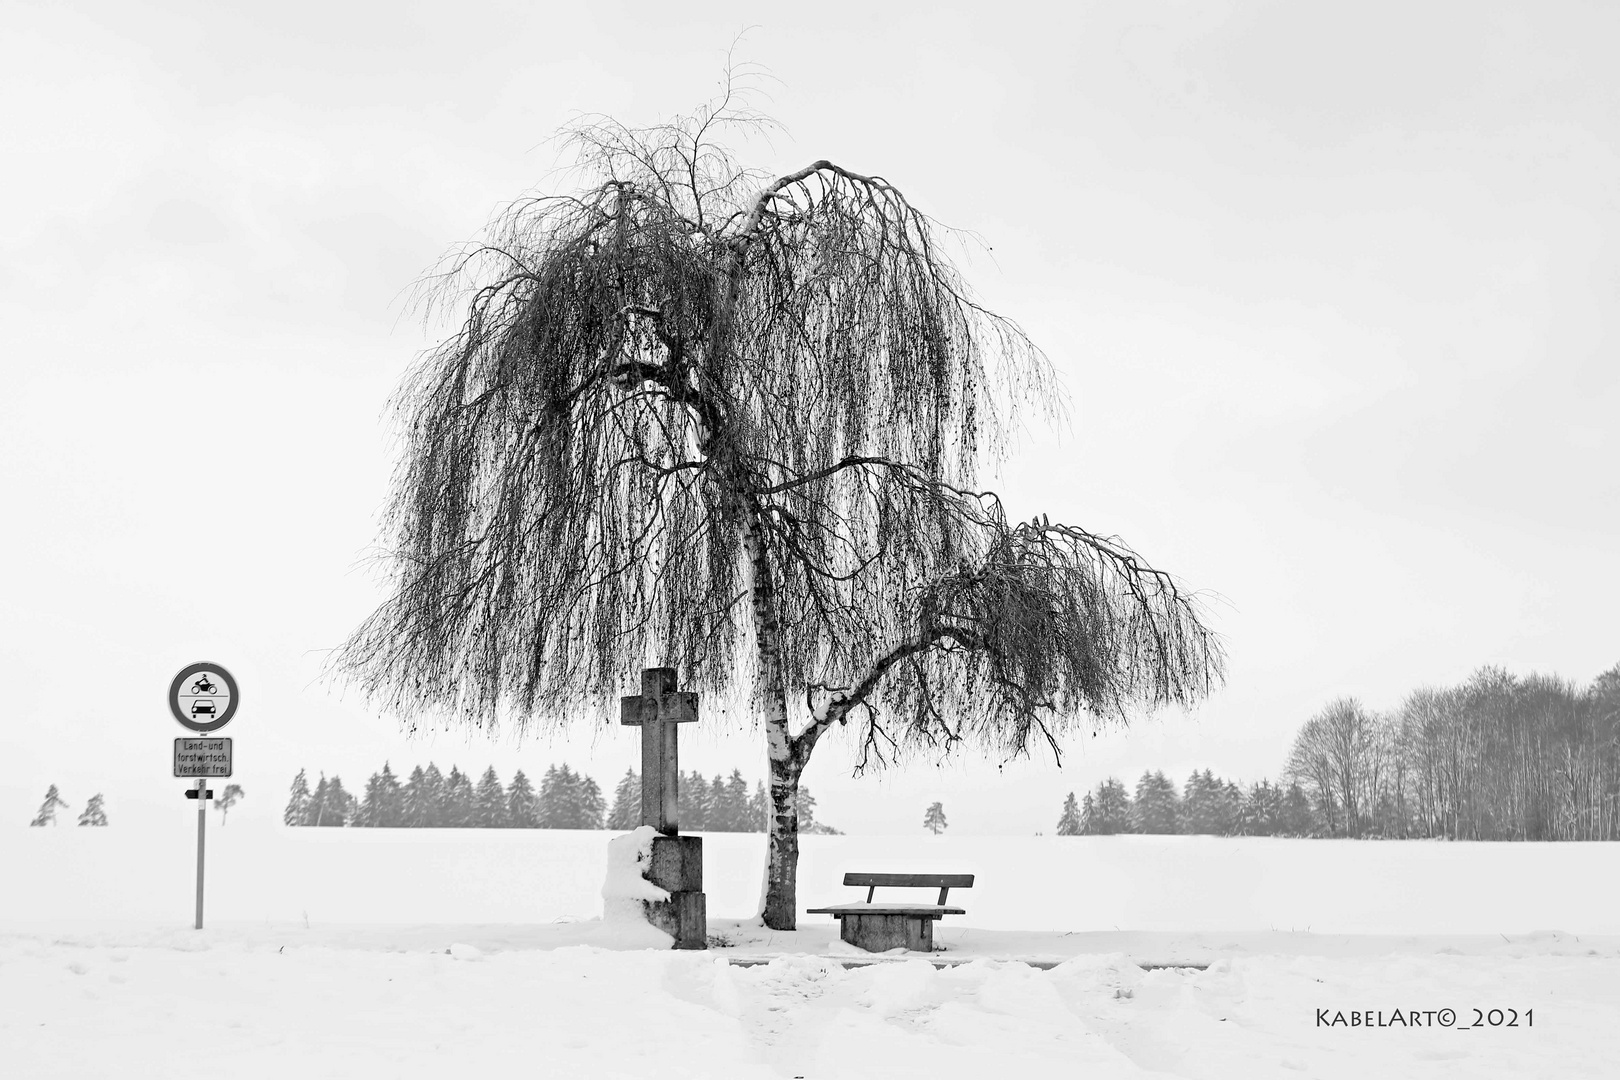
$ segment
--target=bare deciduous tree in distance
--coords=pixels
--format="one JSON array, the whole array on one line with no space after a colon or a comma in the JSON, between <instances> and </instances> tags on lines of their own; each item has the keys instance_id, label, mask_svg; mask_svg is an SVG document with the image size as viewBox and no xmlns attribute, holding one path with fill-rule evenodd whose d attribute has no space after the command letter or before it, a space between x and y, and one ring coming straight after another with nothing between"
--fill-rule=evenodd
<instances>
[{"instance_id":1,"label":"bare deciduous tree in distance","mask_svg":"<svg viewBox=\"0 0 1620 1080\"><path fill-rule=\"evenodd\" d=\"M237 802L245 797L245 793L240 785L233 783L225 786L219 799L215 804L215 808L221 813L221 828L225 825L228 818L228 814Z\"/></svg>"},{"instance_id":2,"label":"bare deciduous tree in distance","mask_svg":"<svg viewBox=\"0 0 1620 1080\"><path fill-rule=\"evenodd\" d=\"M1383 767L1385 737L1377 718L1354 697L1341 697L1331 702L1302 726L1292 746L1285 775L1312 788L1325 815L1330 833L1341 831L1353 837L1361 834L1376 785L1376 771Z\"/></svg>"},{"instance_id":3,"label":"bare deciduous tree in distance","mask_svg":"<svg viewBox=\"0 0 1620 1080\"><path fill-rule=\"evenodd\" d=\"M887 181L822 160L777 177L740 168L720 140L771 126L744 107L729 73L721 98L690 116L643 130L592 117L567 131L586 185L574 194L519 201L435 281L468 306L461 330L422 360L398 395L405 445L388 518L393 594L336 654L333 668L375 703L411 718L430 710L481 727L587 713L609 723L645 665L673 666L692 690L745 693L768 744L770 815L764 925L795 928L798 781L820 738L850 726L863 770L907 752L969 745L1011 758L1041 741L1051 748L1084 720L1124 719L1128 707L1195 702L1220 678L1222 655L1192 596L1116 540L1041 519L1009 524L996 496L973 490L975 471L999 454L1012 407L1057 407L1048 362L1015 325L979 306L939 246L943 231Z\"/></svg>"}]
</instances>

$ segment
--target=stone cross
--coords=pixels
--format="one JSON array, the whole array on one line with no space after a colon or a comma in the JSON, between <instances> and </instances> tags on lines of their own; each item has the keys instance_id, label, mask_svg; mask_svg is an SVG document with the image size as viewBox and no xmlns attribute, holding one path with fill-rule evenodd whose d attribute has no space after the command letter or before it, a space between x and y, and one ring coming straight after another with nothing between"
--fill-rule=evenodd
<instances>
[{"instance_id":1,"label":"stone cross","mask_svg":"<svg viewBox=\"0 0 1620 1080\"><path fill-rule=\"evenodd\" d=\"M651 825L664 836L678 835L677 811L678 781L677 724L697 721L698 695L694 692L676 690L677 674L674 668L649 668L643 670L641 695L621 697L621 725L641 726L642 753L641 758L641 825Z\"/></svg>"}]
</instances>

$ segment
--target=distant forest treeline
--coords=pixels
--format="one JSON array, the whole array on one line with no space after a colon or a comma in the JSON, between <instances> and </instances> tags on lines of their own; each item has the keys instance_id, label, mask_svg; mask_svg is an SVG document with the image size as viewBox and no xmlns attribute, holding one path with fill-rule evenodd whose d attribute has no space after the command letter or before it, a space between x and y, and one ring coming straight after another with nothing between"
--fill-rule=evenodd
<instances>
[{"instance_id":1,"label":"distant forest treeline","mask_svg":"<svg viewBox=\"0 0 1620 1080\"><path fill-rule=\"evenodd\" d=\"M1263 781L1244 789L1209 772L1193 773L1180 794L1162 772L1144 772L1133 794L1111 777L1077 803L1070 793L1057 828L1062 836L1121 832L1493 840L1620 840L1620 664L1582 688L1557 676L1514 676L1497 667L1482 668L1459 687L1418 689L1391 713L1368 710L1355 698L1338 698L1305 723L1295 739L1280 784Z\"/></svg>"},{"instance_id":2,"label":"distant forest treeline","mask_svg":"<svg viewBox=\"0 0 1620 1080\"><path fill-rule=\"evenodd\" d=\"M610 808L595 780L564 765L548 767L537 791L521 768L504 788L491 765L476 784L454 765L447 777L433 764L416 767L402 784L387 763L368 779L363 798L347 792L340 777L321 775L312 791L304 769L294 778L283 822L290 826L608 829L627 832L640 820L640 777L631 769L618 782ZM694 770L681 779L678 794L678 821L683 830L717 832L764 832L768 803L762 782L751 791L738 769L727 778L716 775L710 782ZM797 805L800 832L837 834L838 830L814 821L815 798L802 784Z\"/></svg>"},{"instance_id":3,"label":"distant forest treeline","mask_svg":"<svg viewBox=\"0 0 1620 1080\"><path fill-rule=\"evenodd\" d=\"M1244 789L1234 781L1222 780L1207 769L1190 775L1182 794L1162 771L1146 771L1137 782L1134 795L1118 778L1109 777L1077 802L1072 791L1065 801L1056 829L1057 835L1109 835L1122 833L1281 836L1301 837L1319 835L1308 796L1297 783L1285 789L1264 780Z\"/></svg>"}]
</instances>

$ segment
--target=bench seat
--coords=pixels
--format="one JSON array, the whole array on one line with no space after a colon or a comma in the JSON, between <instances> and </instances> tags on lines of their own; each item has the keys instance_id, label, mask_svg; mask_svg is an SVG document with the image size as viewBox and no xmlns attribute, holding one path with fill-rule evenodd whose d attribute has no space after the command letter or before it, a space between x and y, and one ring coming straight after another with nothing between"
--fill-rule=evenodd
<instances>
[{"instance_id":1,"label":"bench seat","mask_svg":"<svg viewBox=\"0 0 1620 1080\"><path fill-rule=\"evenodd\" d=\"M877 904L857 902L848 904L814 909L807 909L807 913L824 913L836 915L855 914L877 915L884 914L913 915L937 918L943 915L955 915L966 914L965 910L960 908L926 904L908 905L902 904Z\"/></svg>"}]
</instances>

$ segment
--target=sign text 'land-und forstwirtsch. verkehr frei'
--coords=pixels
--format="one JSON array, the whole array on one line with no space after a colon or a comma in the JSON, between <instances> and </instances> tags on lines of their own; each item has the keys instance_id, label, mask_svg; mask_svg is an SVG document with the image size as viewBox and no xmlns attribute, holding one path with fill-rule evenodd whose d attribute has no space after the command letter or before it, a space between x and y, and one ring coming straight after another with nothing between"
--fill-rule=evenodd
<instances>
[{"instance_id":1,"label":"sign text 'land-und forstwirtsch. verkehr frei'","mask_svg":"<svg viewBox=\"0 0 1620 1080\"><path fill-rule=\"evenodd\" d=\"M190 778L203 777L230 777L232 773L232 740L226 737L194 738L181 737L174 739L174 776Z\"/></svg>"}]
</instances>

